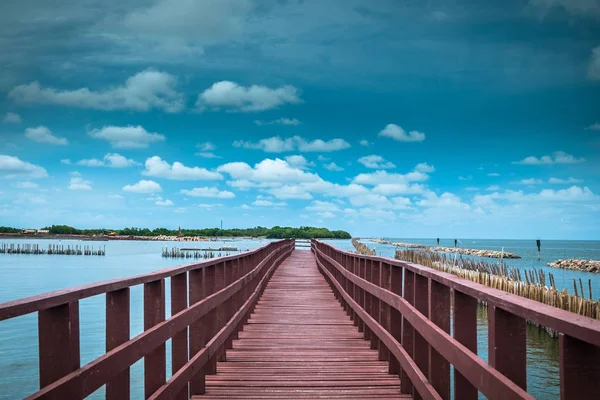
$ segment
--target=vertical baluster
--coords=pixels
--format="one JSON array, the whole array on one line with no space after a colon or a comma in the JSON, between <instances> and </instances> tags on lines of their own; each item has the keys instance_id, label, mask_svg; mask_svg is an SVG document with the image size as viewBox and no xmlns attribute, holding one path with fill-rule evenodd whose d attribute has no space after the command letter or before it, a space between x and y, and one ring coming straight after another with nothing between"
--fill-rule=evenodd
<instances>
[{"instance_id":1,"label":"vertical baluster","mask_svg":"<svg viewBox=\"0 0 600 400\"><path fill-rule=\"evenodd\" d=\"M226 311L227 313L226 302L216 306L216 325L214 330L211 335L211 338L215 336L220 329L226 324ZM226 279L225 275L226 263L222 262L217 265L215 271L215 292L217 292L224 288L226 284ZM214 357L209 360L209 363L212 367L211 374L216 374L216 361L224 361L224 353L221 346L216 352Z\"/></svg>"},{"instance_id":2,"label":"vertical baluster","mask_svg":"<svg viewBox=\"0 0 600 400\"><path fill-rule=\"evenodd\" d=\"M403 347L410 357L414 359L414 329L410 323L405 319L403 319L402 332L402 345ZM412 305L414 305L415 285L415 273L404 268L404 298ZM407 394L414 394L414 386L404 371L403 372L401 378L401 392Z\"/></svg>"},{"instance_id":3,"label":"vertical baluster","mask_svg":"<svg viewBox=\"0 0 600 400\"><path fill-rule=\"evenodd\" d=\"M364 294L364 299L363 308L369 316L371 312L371 295L365 289ZM362 278L367 281L369 281L371 276L371 267L370 260L364 259L364 265L363 274ZM364 339L370 342L372 332L365 323L364 330Z\"/></svg>"},{"instance_id":4,"label":"vertical baluster","mask_svg":"<svg viewBox=\"0 0 600 400\"><path fill-rule=\"evenodd\" d=\"M40 382L40 389L76 370L80 367L79 309L79 302L75 301L47 309L38 311L39 364Z\"/></svg>"},{"instance_id":5,"label":"vertical baluster","mask_svg":"<svg viewBox=\"0 0 600 400\"><path fill-rule=\"evenodd\" d=\"M126 288L106 293L106 352L110 351L122 344L126 342L130 339L130 288ZM130 371L129 367L116 377L106 384L106 400L121 399L130 399Z\"/></svg>"},{"instance_id":6,"label":"vertical baluster","mask_svg":"<svg viewBox=\"0 0 600 400\"><path fill-rule=\"evenodd\" d=\"M364 275L364 263L362 258L357 256L356 259L357 276L363 279ZM360 307L364 309L364 291L361 287L357 287L357 302ZM359 317L358 326L358 332L364 332L365 328L364 323Z\"/></svg>"},{"instance_id":7,"label":"vertical baluster","mask_svg":"<svg viewBox=\"0 0 600 400\"><path fill-rule=\"evenodd\" d=\"M426 317L429 318L429 279L426 277L415 273L415 308ZM414 359L417 365L424 375L429 378L429 367L430 347L428 343L416 330L414 333ZM420 399L421 397L418 393L414 393L414 399Z\"/></svg>"},{"instance_id":8,"label":"vertical baluster","mask_svg":"<svg viewBox=\"0 0 600 400\"><path fill-rule=\"evenodd\" d=\"M186 309L187 308L188 292L187 274L185 272L171 277L170 281L171 287L171 315L174 315ZM174 374L188 362L188 329L187 327L174 335L171 342L172 348L172 374ZM176 395L175 400L188 400L188 385L186 384L182 390Z\"/></svg>"},{"instance_id":9,"label":"vertical baluster","mask_svg":"<svg viewBox=\"0 0 600 400\"><path fill-rule=\"evenodd\" d=\"M597 398L600 391L600 347L595 346L564 334L559 334L560 380L560 396L561 400L574 399L588 399Z\"/></svg>"},{"instance_id":10,"label":"vertical baluster","mask_svg":"<svg viewBox=\"0 0 600 400\"><path fill-rule=\"evenodd\" d=\"M488 350L489 364L526 391L526 321L522 318L494 306L488 306Z\"/></svg>"},{"instance_id":11,"label":"vertical baluster","mask_svg":"<svg viewBox=\"0 0 600 400\"><path fill-rule=\"evenodd\" d=\"M379 287L380 287L380 261L369 260L371 267L371 273L369 278L370 282ZM371 294L371 306L370 315L374 318L376 322L380 324L379 316L380 312L380 300L375 296ZM376 334L372 332L371 339L371 349L379 350L379 339Z\"/></svg>"},{"instance_id":12,"label":"vertical baluster","mask_svg":"<svg viewBox=\"0 0 600 400\"><path fill-rule=\"evenodd\" d=\"M165 320L165 282L162 278L161 280L150 282L144 284L144 330L146 331ZM164 384L166 380L166 347L164 342L144 357L144 386L145 398L149 398L152 394Z\"/></svg>"},{"instance_id":13,"label":"vertical baluster","mask_svg":"<svg viewBox=\"0 0 600 400\"><path fill-rule=\"evenodd\" d=\"M189 302L191 306L200 301L207 296L207 285L206 280L208 279L205 275L210 267L189 271ZM206 327L205 323L208 317L208 314L190 325L189 330L189 353L190 357L194 356L203 349L206 342ZM201 369L190 381L190 395L200 395L205 393L205 370Z\"/></svg>"},{"instance_id":14,"label":"vertical baluster","mask_svg":"<svg viewBox=\"0 0 600 400\"><path fill-rule=\"evenodd\" d=\"M380 262L381 274L380 287L389 291L391 291L391 266L386 263ZM390 332L390 306L381 300L380 305L380 315L379 319L380 323L384 329ZM378 355L380 360L385 361L389 361L389 351L387 347L381 342L380 342Z\"/></svg>"},{"instance_id":15,"label":"vertical baluster","mask_svg":"<svg viewBox=\"0 0 600 400\"><path fill-rule=\"evenodd\" d=\"M349 270L352 275L356 275L356 259L353 255L349 255ZM350 283L350 286L349 293L352 299L355 301L357 300L357 293L356 286L354 283ZM358 325L358 319L356 313L351 307L350 312L351 318L355 327Z\"/></svg>"},{"instance_id":16,"label":"vertical baluster","mask_svg":"<svg viewBox=\"0 0 600 400\"><path fill-rule=\"evenodd\" d=\"M431 296L430 311L429 313L431 321L446 332L450 334L450 288L431 279ZM430 380L433 386L443 399L450 399L450 365L432 346L430 349Z\"/></svg>"},{"instance_id":17,"label":"vertical baluster","mask_svg":"<svg viewBox=\"0 0 600 400\"><path fill-rule=\"evenodd\" d=\"M453 324L454 338L475 354L477 354L477 301L476 299L461 292L454 290L454 305ZM454 399L477 400L478 396L478 391L455 367L454 376Z\"/></svg>"},{"instance_id":18,"label":"vertical baluster","mask_svg":"<svg viewBox=\"0 0 600 400\"><path fill-rule=\"evenodd\" d=\"M392 307L390 309L390 334L402 345L402 315L399 311ZM403 268L396 266L391 266L391 274L390 291L402 297ZM389 368L389 372L392 374L399 374L403 385L405 380L408 381L408 378L404 375L399 363L398 360L390 355Z\"/></svg>"}]
</instances>

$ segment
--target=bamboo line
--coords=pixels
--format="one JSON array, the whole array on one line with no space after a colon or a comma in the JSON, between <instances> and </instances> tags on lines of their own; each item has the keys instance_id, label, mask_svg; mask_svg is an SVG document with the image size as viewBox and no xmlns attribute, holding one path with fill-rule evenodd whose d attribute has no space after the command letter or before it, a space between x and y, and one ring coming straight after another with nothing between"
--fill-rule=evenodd
<instances>
[{"instance_id":1,"label":"bamboo line","mask_svg":"<svg viewBox=\"0 0 600 400\"><path fill-rule=\"evenodd\" d=\"M106 246L99 246L97 249L92 246L70 245L49 244L47 249L43 248L38 244L23 244L3 243L0 249L0 254L41 255L62 255L95 256L106 256Z\"/></svg>"},{"instance_id":2,"label":"bamboo line","mask_svg":"<svg viewBox=\"0 0 600 400\"><path fill-rule=\"evenodd\" d=\"M522 271L525 279L523 281L520 269L508 267L504 264L491 264L479 260L459 258L455 260L437 252L426 250L398 250L395 255L396 259L419 264L458 276L465 279L513 294L588 317L600 320L600 301L594 301L592 297L592 289L591 278L588 282L589 299L586 299L582 280L579 277L579 289L575 278L573 280L574 294L569 294L567 289L560 290L556 288L554 276L549 272L548 277L549 285L548 287L545 271L532 269Z\"/></svg>"}]
</instances>

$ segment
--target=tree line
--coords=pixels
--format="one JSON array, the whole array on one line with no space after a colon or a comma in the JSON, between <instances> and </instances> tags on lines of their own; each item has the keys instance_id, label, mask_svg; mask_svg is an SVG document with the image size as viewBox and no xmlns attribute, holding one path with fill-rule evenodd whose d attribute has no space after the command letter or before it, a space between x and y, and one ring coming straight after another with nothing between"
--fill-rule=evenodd
<instances>
[{"instance_id":1,"label":"tree line","mask_svg":"<svg viewBox=\"0 0 600 400\"><path fill-rule=\"evenodd\" d=\"M262 237L279 239L288 238L297 238L301 239L318 238L350 239L351 235L347 232L342 230L331 230L324 228L305 226L297 228L275 226L271 228L259 226L252 228L223 229L215 228L193 229L181 229L182 236L223 237ZM179 234L179 230L172 230L165 228L157 228L153 229L132 227L118 230L104 229L79 229L65 225L53 225L43 229L48 230L50 234L61 235L109 235L113 234L121 236L175 236ZM19 233L20 229L5 227L0 227L0 233Z\"/></svg>"}]
</instances>

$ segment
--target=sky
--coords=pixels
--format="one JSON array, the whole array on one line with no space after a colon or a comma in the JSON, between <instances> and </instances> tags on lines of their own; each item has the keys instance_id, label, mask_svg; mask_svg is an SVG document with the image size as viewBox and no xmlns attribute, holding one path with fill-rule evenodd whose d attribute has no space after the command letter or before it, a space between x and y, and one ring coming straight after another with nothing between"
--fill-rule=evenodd
<instances>
[{"instance_id":1,"label":"sky","mask_svg":"<svg viewBox=\"0 0 600 400\"><path fill-rule=\"evenodd\" d=\"M47 0L2 0L0 10L0 224L32 229L60 223L85 228L157 227L182 228L268 226L320 226L348 231L355 236L546 239L600 239L600 0L414 1L368 0L63 0L60 7Z\"/></svg>"}]
</instances>

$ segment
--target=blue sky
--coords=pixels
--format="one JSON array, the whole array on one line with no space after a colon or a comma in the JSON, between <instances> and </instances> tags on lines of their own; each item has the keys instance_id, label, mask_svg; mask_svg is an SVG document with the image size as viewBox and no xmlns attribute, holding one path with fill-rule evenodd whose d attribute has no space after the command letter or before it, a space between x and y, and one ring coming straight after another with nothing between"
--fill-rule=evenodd
<instances>
[{"instance_id":1,"label":"blue sky","mask_svg":"<svg viewBox=\"0 0 600 400\"><path fill-rule=\"evenodd\" d=\"M232 0L64 1L61 9L32 0L6 0L0 6L0 212L0 225L35 227L61 223L82 227L217 227L222 219L224 227L315 225L347 230L356 236L599 239L600 228L600 0L464 1L284 1Z\"/></svg>"}]
</instances>

